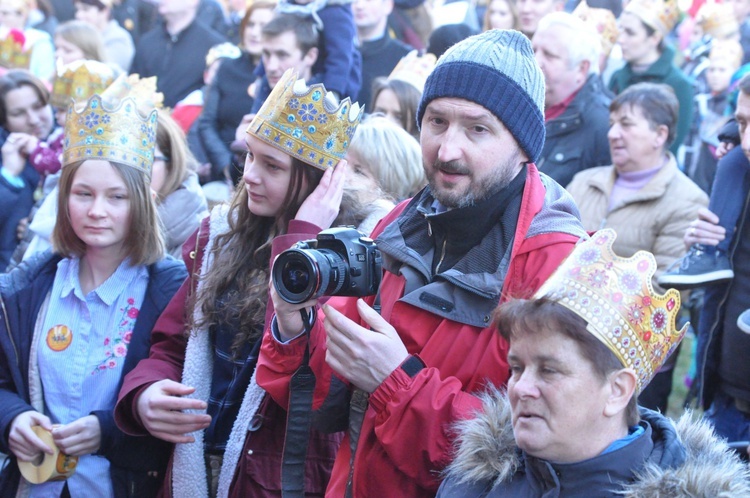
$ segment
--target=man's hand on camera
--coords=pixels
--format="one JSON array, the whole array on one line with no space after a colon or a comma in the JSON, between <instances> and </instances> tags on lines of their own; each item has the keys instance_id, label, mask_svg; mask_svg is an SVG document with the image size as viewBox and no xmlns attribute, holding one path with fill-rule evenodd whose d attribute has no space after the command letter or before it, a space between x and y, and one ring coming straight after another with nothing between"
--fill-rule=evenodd
<instances>
[{"instance_id":1,"label":"man's hand on camera","mask_svg":"<svg viewBox=\"0 0 750 498\"><path fill-rule=\"evenodd\" d=\"M325 317L324 323L327 334L327 347L326 362L338 374L366 392L371 393L406 359L409 353L394 328L373 309L366 304L362 299L358 299L357 306L360 316L372 329L366 329L328 305L323 306Z\"/></svg>"}]
</instances>

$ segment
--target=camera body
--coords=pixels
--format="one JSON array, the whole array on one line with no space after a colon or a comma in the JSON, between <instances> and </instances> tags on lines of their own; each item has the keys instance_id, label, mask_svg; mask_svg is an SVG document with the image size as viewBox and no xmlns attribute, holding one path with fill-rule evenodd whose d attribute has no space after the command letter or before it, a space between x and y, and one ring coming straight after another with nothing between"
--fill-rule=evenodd
<instances>
[{"instance_id":1,"label":"camera body","mask_svg":"<svg viewBox=\"0 0 750 498\"><path fill-rule=\"evenodd\" d=\"M335 227L320 232L315 239L299 242L293 247L281 253L273 264L272 273L273 282L279 296L289 303L298 304L324 296L364 296L376 294L382 277L382 256L373 240L367 237L352 227Z\"/></svg>"}]
</instances>

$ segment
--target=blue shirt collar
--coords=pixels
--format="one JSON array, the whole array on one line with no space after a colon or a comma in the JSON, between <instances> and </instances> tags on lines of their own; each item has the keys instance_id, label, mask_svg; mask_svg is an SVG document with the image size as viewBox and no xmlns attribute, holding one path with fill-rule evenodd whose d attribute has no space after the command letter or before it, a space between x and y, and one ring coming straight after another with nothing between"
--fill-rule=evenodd
<instances>
[{"instance_id":1,"label":"blue shirt collar","mask_svg":"<svg viewBox=\"0 0 750 498\"><path fill-rule=\"evenodd\" d=\"M143 270L143 266L132 266L129 258L125 258L120 264L113 274L104 282L93 291L105 305L112 305L120 295L124 289L126 285L133 281L138 272ZM58 269L62 271L63 279L61 291L61 297L66 299L72 292L79 300L84 301L85 297L81 288L79 278L80 258L75 257L71 258L63 258L58 264Z\"/></svg>"}]
</instances>

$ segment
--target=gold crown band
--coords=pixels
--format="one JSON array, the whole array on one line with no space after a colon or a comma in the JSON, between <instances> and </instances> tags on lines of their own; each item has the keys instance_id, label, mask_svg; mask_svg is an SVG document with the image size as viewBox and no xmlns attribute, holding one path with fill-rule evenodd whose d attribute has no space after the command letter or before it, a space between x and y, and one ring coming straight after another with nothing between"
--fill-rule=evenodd
<instances>
[{"instance_id":1,"label":"gold crown band","mask_svg":"<svg viewBox=\"0 0 750 498\"><path fill-rule=\"evenodd\" d=\"M101 95L93 95L79 111L73 104L69 108L65 128L63 159L62 166L89 159L96 159L122 163L144 171L150 177L154 156L157 121L157 112L153 107L149 114L144 115L139 111L137 102L131 97L127 97L111 108L104 105Z\"/></svg>"},{"instance_id":2,"label":"gold crown band","mask_svg":"<svg viewBox=\"0 0 750 498\"><path fill-rule=\"evenodd\" d=\"M50 102L54 106L60 108L67 108L71 102L83 102L95 94L100 94L113 83L115 76L114 70L109 66L100 62L87 60L74 62L65 66L59 70L54 82Z\"/></svg>"},{"instance_id":3,"label":"gold crown band","mask_svg":"<svg viewBox=\"0 0 750 498\"><path fill-rule=\"evenodd\" d=\"M306 163L323 170L334 166L345 156L355 130L361 119L364 111L356 102L352 104L349 98L345 98L337 106L322 84L315 84L308 87L302 80L297 80L297 72L289 68L278 82L248 127L246 132Z\"/></svg>"},{"instance_id":4,"label":"gold crown band","mask_svg":"<svg viewBox=\"0 0 750 498\"><path fill-rule=\"evenodd\" d=\"M3 67L7 69L28 69L30 66L30 62L31 52L25 50L21 43L17 42L13 37L12 33L9 32L0 42L0 67Z\"/></svg>"},{"instance_id":5,"label":"gold crown band","mask_svg":"<svg viewBox=\"0 0 750 498\"><path fill-rule=\"evenodd\" d=\"M630 258L623 258L616 255L611 247L617 235L613 229L603 229L594 234L589 240L580 242L569 256L537 292L536 297L546 296L564 306L586 320L588 330L610 349L625 367L633 368L637 375L639 392L645 387L679 343L688 328L687 323L680 331L675 328L676 318L680 308L680 293L674 289L670 289L662 296L653 291L652 280L656 267L656 261L651 253L640 251Z\"/></svg>"}]
</instances>

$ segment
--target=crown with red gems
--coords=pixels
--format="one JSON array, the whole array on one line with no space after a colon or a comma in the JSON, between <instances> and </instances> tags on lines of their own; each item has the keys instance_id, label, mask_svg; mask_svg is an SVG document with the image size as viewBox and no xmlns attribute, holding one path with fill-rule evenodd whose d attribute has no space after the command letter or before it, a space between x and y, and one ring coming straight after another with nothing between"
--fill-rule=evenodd
<instances>
[{"instance_id":1,"label":"crown with red gems","mask_svg":"<svg viewBox=\"0 0 750 498\"><path fill-rule=\"evenodd\" d=\"M617 21L613 13L609 9L589 7L585 0L579 3L572 13L583 21L588 25L594 28L600 37L602 48L602 53L608 57L617 41L618 35Z\"/></svg>"},{"instance_id":2,"label":"crown with red gems","mask_svg":"<svg viewBox=\"0 0 750 498\"><path fill-rule=\"evenodd\" d=\"M604 229L597 232L588 240L580 242L569 256L537 292L535 298L545 296L561 304L586 320L588 330L610 349L625 367L632 368L637 374L639 392L645 387L682 339L687 329L687 324L680 330L676 330L676 318L680 308L680 293L674 289L670 289L663 295L656 294L652 286L652 278L657 267L655 259L651 253L640 251L630 258L623 258L616 255L611 247L617 234L611 229Z\"/></svg>"},{"instance_id":3,"label":"crown with red gems","mask_svg":"<svg viewBox=\"0 0 750 498\"><path fill-rule=\"evenodd\" d=\"M328 93L322 84L315 84L308 87L303 80L298 80L296 71L289 68L278 82L248 127L247 132L292 156L306 163L323 170L334 166L345 157L353 135L364 113L364 108L346 98L337 104L334 96Z\"/></svg>"},{"instance_id":4,"label":"crown with red gems","mask_svg":"<svg viewBox=\"0 0 750 498\"><path fill-rule=\"evenodd\" d=\"M75 162L91 159L98 159L126 164L143 171L150 177L154 156L157 122L157 113L156 108L163 96L156 91L156 78L140 79L136 74L127 77L123 75L100 95L94 95L87 100L83 106L71 104L66 121L62 166Z\"/></svg>"},{"instance_id":5,"label":"crown with red gems","mask_svg":"<svg viewBox=\"0 0 750 498\"><path fill-rule=\"evenodd\" d=\"M95 94L100 94L113 83L115 77L114 70L109 66L101 62L90 60L76 61L66 65L59 69L54 82L50 102L54 107L66 108L70 105L71 101L82 102Z\"/></svg>"},{"instance_id":6,"label":"crown with red gems","mask_svg":"<svg viewBox=\"0 0 750 498\"><path fill-rule=\"evenodd\" d=\"M4 38L0 42L0 66L9 69L28 69L30 65L31 50L25 50L25 37L22 32L13 29L7 31Z\"/></svg>"},{"instance_id":7,"label":"crown with red gems","mask_svg":"<svg viewBox=\"0 0 750 498\"><path fill-rule=\"evenodd\" d=\"M647 25L659 32L662 36L666 36L675 26L680 16L680 11L676 0L631 0L627 5L624 10L637 16Z\"/></svg>"}]
</instances>

